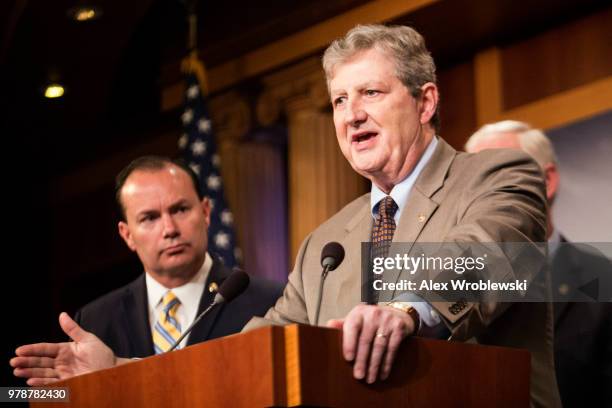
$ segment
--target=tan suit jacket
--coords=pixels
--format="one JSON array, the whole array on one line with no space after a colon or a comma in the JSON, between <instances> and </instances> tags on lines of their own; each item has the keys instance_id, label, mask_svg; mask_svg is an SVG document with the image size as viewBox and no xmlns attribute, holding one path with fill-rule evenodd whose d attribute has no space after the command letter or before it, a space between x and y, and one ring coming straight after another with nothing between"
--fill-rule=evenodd
<instances>
[{"instance_id":1,"label":"tan suit jacket","mask_svg":"<svg viewBox=\"0 0 612 408\"><path fill-rule=\"evenodd\" d=\"M545 242L545 189L539 167L522 152L510 150L490 150L475 154L457 152L440 138L435 151L413 186L400 218L393 240L398 242ZM341 265L329 274L326 280L319 321L323 324L329 319L345 317L353 307L361 303L361 243L369 241L373 222L370 207L370 195L366 194L350 203L318 228L303 242L283 295L263 319L255 318L246 325L245 330L272 323L296 323L313 324L321 275L320 254L325 243L336 241L343 245L346 255ZM552 407L560 404L554 372L553 349L553 324L552 309L550 303L522 303L468 304L462 308L450 303L432 303L456 340L528 349L532 356L532 376L531 383L532 405Z\"/></svg>"}]
</instances>

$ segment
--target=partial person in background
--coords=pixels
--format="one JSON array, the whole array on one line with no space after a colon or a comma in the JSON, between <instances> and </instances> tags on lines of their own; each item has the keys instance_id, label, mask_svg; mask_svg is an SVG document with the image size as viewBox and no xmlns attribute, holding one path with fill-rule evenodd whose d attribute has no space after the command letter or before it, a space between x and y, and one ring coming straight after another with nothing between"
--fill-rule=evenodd
<instances>
[{"instance_id":1,"label":"partial person in background","mask_svg":"<svg viewBox=\"0 0 612 408\"><path fill-rule=\"evenodd\" d=\"M38 385L90 371L115 365L122 358L145 357L167 351L194 320L213 300L216 290L231 272L221 261L207 251L211 204L199 191L197 177L189 167L164 157L147 156L136 159L120 172L116 181L116 198L122 218L118 225L119 233L129 248L137 253L145 272L131 283L99 298L78 311L74 321L66 314L59 315L61 328L75 341L66 343L26 345L17 349L15 358L10 361L16 376L29 378L28 385ZM200 321L181 343L181 347L239 332L253 315L263 315L282 293L282 285L252 276L248 289L230 303L218 306Z\"/></svg>"},{"instance_id":2,"label":"partial person in background","mask_svg":"<svg viewBox=\"0 0 612 408\"><path fill-rule=\"evenodd\" d=\"M555 340L554 344L556 375L564 407L583 407L587 402L591 406L612 407L612 303L580 303L563 301L563 296L571 282L582 282L581 275L586 273L588 268L600 271L610 270L610 262L570 245L564 236L554 227L552 214L556 195L559 189L560 177L557 161L551 142L542 131L522 122L507 120L483 126L469 138L465 146L467 152L474 153L489 149L509 148L522 150L534 158L541 168L546 184L546 193L548 202L547 221L548 228L547 233L552 270L552 284L553 296L558 300L553 304L555 317ZM576 209L577 217L581 209Z\"/></svg>"}]
</instances>

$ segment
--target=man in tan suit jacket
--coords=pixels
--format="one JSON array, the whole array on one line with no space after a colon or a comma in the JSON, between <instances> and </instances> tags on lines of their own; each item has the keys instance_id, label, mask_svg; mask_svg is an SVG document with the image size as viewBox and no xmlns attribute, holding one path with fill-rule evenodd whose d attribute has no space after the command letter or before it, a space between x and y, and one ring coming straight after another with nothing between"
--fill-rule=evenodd
<instances>
[{"instance_id":1,"label":"man in tan suit jacket","mask_svg":"<svg viewBox=\"0 0 612 408\"><path fill-rule=\"evenodd\" d=\"M413 335L437 335L442 327L451 334L449 339L529 349L532 355L531 393L533 406L555 406L559 405L552 350L552 311L548 303L497 303L441 302L416 305L421 302L368 305L361 303L361 243L370 241L374 222L381 204L377 199L390 195L398 206L393 242L536 242L545 240L546 227L544 183L537 164L521 152L505 151L486 152L475 155L459 153L435 135L438 127L438 94L435 82L435 67L420 35L409 27L358 26L328 47L323 60L333 107L336 132L341 150L354 169L372 181L372 192L353 201L309 235L302 244L283 296L264 317L251 320L245 330L272 323L293 323L314 324L321 274L320 253L326 243L337 240L345 249L345 260L327 277L319 321L343 330L343 349L346 360L354 361L354 377L370 382L388 377L399 343L406 337ZM511 281L516 277L509 274L497 279Z\"/></svg>"}]
</instances>

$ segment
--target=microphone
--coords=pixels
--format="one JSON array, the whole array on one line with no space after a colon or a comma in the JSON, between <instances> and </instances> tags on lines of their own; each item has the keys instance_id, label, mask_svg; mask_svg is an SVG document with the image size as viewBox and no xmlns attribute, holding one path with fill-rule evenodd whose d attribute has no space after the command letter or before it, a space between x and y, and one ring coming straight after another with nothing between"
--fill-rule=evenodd
<instances>
[{"instance_id":1,"label":"microphone","mask_svg":"<svg viewBox=\"0 0 612 408\"><path fill-rule=\"evenodd\" d=\"M318 295L317 307L315 317L315 325L318 325L323 292L324 282L329 272L337 268L343 261L345 254L343 246L336 242L329 242L323 248L321 254L321 266L323 267Z\"/></svg>"},{"instance_id":2,"label":"microphone","mask_svg":"<svg viewBox=\"0 0 612 408\"><path fill-rule=\"evenodd\" d=\"M185 330L174 344L167 352L173 351L192 330L197 323L215 306L224 303L228 303L245 291L249 284L249 278L248 274L238 268L234 268L232 274L221 284L213 301L203 312L198 315L190 326Z\"/></svg>"}]
</instances>

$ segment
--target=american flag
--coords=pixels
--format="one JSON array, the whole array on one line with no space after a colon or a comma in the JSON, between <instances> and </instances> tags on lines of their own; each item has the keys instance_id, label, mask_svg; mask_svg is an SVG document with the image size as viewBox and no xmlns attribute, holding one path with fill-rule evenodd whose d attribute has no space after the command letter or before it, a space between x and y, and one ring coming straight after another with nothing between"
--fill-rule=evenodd
<instances>
[{"instance_id":1,"label":"american flag","mask_svg":"<svg viewBox=\"0 0 612 408\"><path fill-rule=\"evenodd\" d=\"M220 160L217 150L211 122L204 95L202 95L197 76L193 73L187 73L186 78L186 91L184 99L184 111L181 117L183 125L183 133L179 140L179 147L185 160L198 176L202 191L210 200L212 208L211 217L211 224L209 228L209 238L208 251L220 257L226 266L231 267L237 266L237 262L240 258L239 249L236 245L235 236L233 228L233 215L226 203L220 171Z\"/></svg>"}]
</instances>

